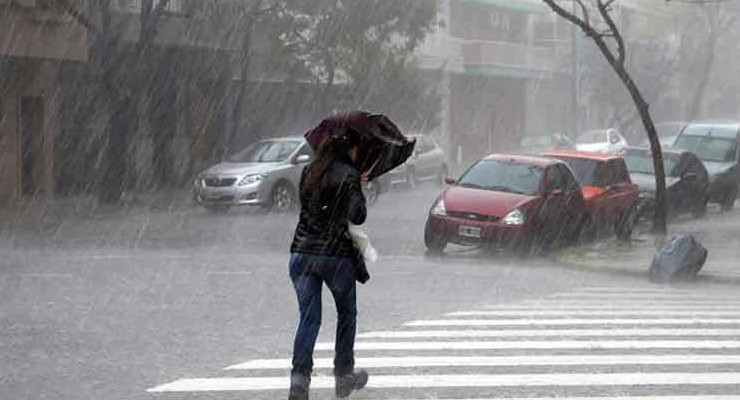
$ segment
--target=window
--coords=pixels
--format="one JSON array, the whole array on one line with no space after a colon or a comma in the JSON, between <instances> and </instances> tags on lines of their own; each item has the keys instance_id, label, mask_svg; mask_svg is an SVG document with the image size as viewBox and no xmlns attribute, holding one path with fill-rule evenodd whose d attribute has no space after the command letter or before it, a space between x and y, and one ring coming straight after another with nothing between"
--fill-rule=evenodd
<instances>
[{"instance_id":1,"label":"window","mask_svg":"<svg viewBox=\"0 0 740 400\"><path fill-rule=\"evenodd\" d=\"M111 0L111 8L117 11L136 13L140 13L142 9L142 0ZM175 14L181 14L184 10L183 4L185 0L170 0L165 6L163 10L164 13ZM152 5L153 9L156 9L162 0L152 0Z\"/></svg>"},{"instance_id":2,"label":"window","mask_svg":"<svg viewBox=\"0 0 740 400\"><path fill-rule=\"evenodd\" d=\"M560 159L568 163L568 164L572 169L575 175L577 182L582 186L603 186L603 173L604 163L599 161L586 159L561 157Z\"/></svg>"},{"instance_id":3,"label":"window","mask_svg":"<svg viewBox=\"0 0 740 400\"><path fill-rule=\"evenodd\" d=\"M550 192L556 189L564 190L566 188L565 177L559 165L554 165L547 170L546 183L546 192Z\"/></svg>"},{"instance_id":4,"label":"window","mask_svg":"<svg viewBox=\"0 0 740 400\"><path fill-rule=\"evenodd\" d=\"M300 149L296 156L296 158L301 157L299 156L307 155L311 158L313 158L313 151L311 147L307 144L304 144Z\"/></svg>"},{"instance_id":5,"label":"window","mask_svg":"<svg viewBox=\"0 0 740 400\"><path fill-rule=\"evenodd\" d=\"M264 140L256 143L228 158L228 162L235 163L270 162L280 162L286 160L297 148L302 143L298 141L274 140Z\"/></svg>"},{"instance_id":6,"label":"window","mask_svg":"<svg viewBox=\"0 0 740 400\"><path fill-rule=\"evenodd\" d=\"M459 184L462 187L530 195L534 195L539 192L543 171L541 167L500 160L482 160L469 169L460 179Z\"/></svg>"},{"instance_id":7,"label":"window","mask_svg":"<svg viewBox=\"0 0 740 400\"><path fill-rule=\"evenodd\" d=\"M612 144L616 144L619 143L620 139L617 133L613 132L611 132L609 133L610 141Z\"/></svg>"},{"instance_id":8,"label":"window","mask_svg":"<svg viewBox=\"0 0 740 400\"><path fill-rule=\"evenodd\" d=\"M573 190L578 188L578 185L574 175L569 168L564 165L557 166L561 169L561 173L563 178L564 189L569 190Z\"/></svg>"},{"instance_id":9,"label":"window","mask_svg":"<svg viewBox=\"0 0 740 400\"><path fill-rule=\"evenodd\" d=\"M577 138L576 143L579 144L588 144L603 143L608 140L607 137L606 132L602 131L592 131L583 134Z\"/></svg>"},{"instance_id":10,"label":"window","mask_svg":"<svg viewBox=\"0 0 740 400\"><path fill-rule=\"evenodd\" d=\"M654 167L652 155L649 150L635 149L631 149L626 151L623 156L629 172L654 175ZM680 169L679 166L680 159L677 155L670 153L663 153L663 157L664 169L666 176L673 177L677 177Z\"/></svg>"},{"instance_id":11,"label":"window","mask_svg":"<svg viewBox=\"0 0 740 400\"><path fill-rule=\"evenodd\" d=\"M606 185L620 184L630 182L629 177L629 173L625 164L623 160L614 160L609 162L607 168Z\"/></svg>"},{"instance_id":12,"label":"window","mask_svg":"<svg viewBox=\"0 0 740 400\"><path fill-rule=\"evenodd\" d=\"M704 161L715 162L734 162L736 158L737 146L737 142L735 139L720 137L689 135L681 135L673 146L678 149L691 151Z\"/></svg>"}]
</instances>

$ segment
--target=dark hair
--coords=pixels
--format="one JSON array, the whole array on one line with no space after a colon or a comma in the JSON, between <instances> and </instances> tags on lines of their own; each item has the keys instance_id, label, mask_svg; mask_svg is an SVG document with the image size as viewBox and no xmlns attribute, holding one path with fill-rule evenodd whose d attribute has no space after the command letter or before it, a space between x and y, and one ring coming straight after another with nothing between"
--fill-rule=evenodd
<instances>
[{"instance_id":1,"label":"dark hair","mask_svg":"<svg viewBox=\"0 0 740 400\"><path fill-rule=\"evenodd\" d=\"M351 164L353 163L349 156L349 152L359 146L359 134L353 129L346 127L338 129L336 133L328 134L321 144L319 149L315 158L307 168L306 178L304 184L305 188L322 188L326 186L326 174L331 164L335 161L341 161Z\"/></svg>"}]
</instances>

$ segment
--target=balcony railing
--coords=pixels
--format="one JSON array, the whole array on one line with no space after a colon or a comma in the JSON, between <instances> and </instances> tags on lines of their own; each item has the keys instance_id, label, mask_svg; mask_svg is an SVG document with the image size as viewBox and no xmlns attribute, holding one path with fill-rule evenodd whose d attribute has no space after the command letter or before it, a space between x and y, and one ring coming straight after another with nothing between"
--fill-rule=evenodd
<instances>
[{"instance_id":1,"label":"balcony railing","mask_svg":"<svg viewBox=\"0 0 740 400\"><path fill-rule=\"evenodd\" d=\"M482 41L469 41L463 47L463 58L466 65L491 66L522 69L536 71L552 71L559 70L563 64L563 57L565 53L560 46L541 47L502 42Z\"/></svg>"},{"instance_id":2,"label":"balcony railing","mask_svg":"<svg viewBox=\"0 0 740 400\"><path fill-rule=\"evenodd\" d=\"M136 13L140 13L142 9L142 0L111 0L111 7L115 10L121 12ZM183 4L185 0L170 0L164 8L163 11L166 13L181 14L184 9ZM161 0L153 0L153 6L155 9Z\"/></svg>"},{"instance_id":3,"label":"balcony railing","mask_svg":"<svg viewBox=\"0 0 740 400\"><path fill-rule=\"evenodd\" d=\"M457 60L466 65L483 67L487 66L522 69L537 71L553 71L561 69L567 64L567 58L570 53L567 44L555 43L549 46L537 46L522 44L480 40L467 40L449 37L442 35L433 35L428 37L417 50L417 54L423 57L447 60Z\"/></svg>"}]
</instances>

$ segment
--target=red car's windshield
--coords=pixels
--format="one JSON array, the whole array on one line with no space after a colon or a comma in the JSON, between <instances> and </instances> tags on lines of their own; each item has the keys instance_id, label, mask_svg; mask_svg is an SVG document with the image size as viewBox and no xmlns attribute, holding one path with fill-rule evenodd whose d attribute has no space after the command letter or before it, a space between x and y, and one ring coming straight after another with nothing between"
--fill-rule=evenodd
<instances>
[{"instance_id":1,"label":"red car's windshield","mask_svg":"<svg viewBox=\"0 0 740 400\"><path fill-rule=\"evenodd\" d=\"M531 196L538 193L541 183L543 172L541 167L505 161L495 160L481 160L467 171L460 179L459 184L463 187L522 194Z\"/></svg>"}]
</instances>

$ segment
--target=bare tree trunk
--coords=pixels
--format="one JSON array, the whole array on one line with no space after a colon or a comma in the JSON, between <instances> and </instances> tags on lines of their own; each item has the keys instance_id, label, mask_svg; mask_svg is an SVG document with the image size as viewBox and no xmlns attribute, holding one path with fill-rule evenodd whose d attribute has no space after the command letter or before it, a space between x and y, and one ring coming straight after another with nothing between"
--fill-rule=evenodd
<instances>
[{"instance_id":1,"label":"bare tree trunk","mask_svg":"<svg viewBox=\"0 0 740 400\"><path fill-rule=\"evenodd\" d=\"M584 18L579 18L573 13L567 11L554 0L543 0L554 12L579 27L588 36L592 39L618 76L628 90L639 113L648 136L653 157L656 183L656 203L653 224L653 232L664 235L667 231L667 226L665 194L665 175L661 145L650 113L649 106L634 80L628 72L625 65L626 53L624 40L613 18L609 13L614 0L597 0L596 2L599 13L608 27L607 33L598 31L591 23L588 17L588 9L581 0L576 0L583 10ZM605 41L605 37L612 37L616 43L617 49L616 55Z\"/></svg>"}]
</instances>

